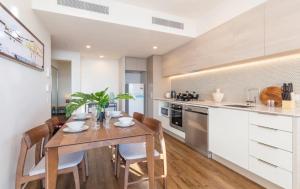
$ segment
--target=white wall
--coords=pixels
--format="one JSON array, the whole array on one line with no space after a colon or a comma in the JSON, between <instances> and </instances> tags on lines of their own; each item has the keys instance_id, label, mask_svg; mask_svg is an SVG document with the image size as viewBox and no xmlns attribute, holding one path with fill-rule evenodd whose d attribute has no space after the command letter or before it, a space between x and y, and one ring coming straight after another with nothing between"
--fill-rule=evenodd
<instances>
[{"instance_id":1,"label":"white wall","mask_svg":"<svg viewBox=\"0 0 300 189\"><path fill-rule=\"evenodd\" d=\"M21 138L23 132L33 127L43 123L46 119L50 118L51 108L50 101L51 97L51 93L45 90L47 83L51 83L51 77L47 77L45 72L41 72L22 65L10 60L0 57L0 98L1 104L0 108L1 128L0 147L1 145L0 168L0 186L4 189L14 189L16 168L19 152ZM45 68L50 69L51 43L49 33L45 30L40 22L31 9L31 5L30 0L0 0L7 8L17 7L19 13L18 18L45 44Z\"/></svg>"},{"instance_id":2,"label":"white wall","mask_svg":"<svg viewBox=\"0 0 300 189\"><path fill-rule=\"evenodd\" d=\"M81 68L80 66L81 62L80 58L80 54L79 52L75 52L60 50L53 50L51 56L53 60L60 60L71 61L71 85L72 93L81 91Z\"/></svg>"},{"instance_id":3,"label":"white wall","mask_svg":"<svg viewBox=\"0 0 300 189\"><path fill-rule=\"evenodd\" d=\"M119 92L119 62L116 58L116 60L112 59L101 59L98 57L91 56L87 55L83 55L81 58L81 86L82 92L93 92L101 90L103 90L107 87L109 87L109 92L113 92L116 94L120 93Z\"/></svg>"},{"instance_id":4,"label":"white wall","mask_svg":"<svg viewBox=\"0 0 300 189\"><path fill-rule=\"evenodd\" d=\"M119 93L124 93L125 91L125 78L126 80L125 74L126 68L125 57L121 57L123 58L120 58L118 62L119 62ZM125 111L125 102L124 100L120 102L119 108L121 111Z\"/></svg>"}]
</instances>

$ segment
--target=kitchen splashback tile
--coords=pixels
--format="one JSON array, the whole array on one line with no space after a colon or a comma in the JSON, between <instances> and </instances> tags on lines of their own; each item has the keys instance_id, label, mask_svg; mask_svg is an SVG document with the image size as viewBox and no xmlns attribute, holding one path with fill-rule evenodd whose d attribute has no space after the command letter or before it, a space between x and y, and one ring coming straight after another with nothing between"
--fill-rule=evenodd
<instances>
[{"instance_id":1,"label":"kitchen splashback tile","mask_svg":"<svg viewBox=\"0 0 300 189\"><path fill-rule=\"evenodd\" d=\"M292 82L294 85L294 91L300 93L300 58L295 59L283 61L273 61L269 63L264 63L257 65L248 65L244 67L240 67L229 69L210 72L205 72L195 75L177 78L173 78L171 82L171 86L172 90L181 91L195 91L200 94L200 99L212 100L212 94L216 88L220 88L224 94L225 92L224 101L245 102L247 95L247 88L258 88L261 90L266 87L274 85L277 86L281 86L285 82Z\"/></svg>"}]
</instances>

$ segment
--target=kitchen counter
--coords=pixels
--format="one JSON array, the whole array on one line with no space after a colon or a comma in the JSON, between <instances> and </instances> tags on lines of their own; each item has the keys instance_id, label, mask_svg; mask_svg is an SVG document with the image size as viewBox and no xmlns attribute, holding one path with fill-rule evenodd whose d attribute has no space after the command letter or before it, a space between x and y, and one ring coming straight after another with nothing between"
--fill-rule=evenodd
<instances>
[{"instance_id":1,"label":"kitchen counter","mask_svg":"<svg viewBox=\"0 0 300 189\"><path fill-rule=\"evenodd\" d=\"M298 108L291 110L285 110L281 108L277 107L273 108L266 107L268 106L260 105L260 104L253 107L246 108L242 108L225 106L226 105L245 105L245 104L233 102L226 102L218 103L211 101L188 101L190 102L184 101L176 101L172 99L160 98L156 98L158 99L153 99L155 100L168 102L177 104L188 105L204 107L224 108L230 109L243 110L243 111L256 112L270 114L287 116L294 117L300 117L300 108Z\"/></svg>"}]
</instances>

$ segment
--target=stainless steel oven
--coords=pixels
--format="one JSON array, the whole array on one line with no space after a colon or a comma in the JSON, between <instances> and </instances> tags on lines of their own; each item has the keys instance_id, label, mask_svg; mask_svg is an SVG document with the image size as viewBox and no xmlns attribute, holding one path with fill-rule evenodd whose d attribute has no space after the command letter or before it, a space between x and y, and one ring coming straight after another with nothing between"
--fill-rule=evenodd
<instances>
[{"instance_id":1,"label":"stainless steel oven","mask_svg":"<svg viewBox=\"0 0 300 189\"><path fill-rule=\"evenodd\" d=\"M170 104L170 126L177 129L182 131L184 132L185 130L182 123L183 119L182 120L183 114L183 106L178 104Z\"/></svg>"}]
</instances>

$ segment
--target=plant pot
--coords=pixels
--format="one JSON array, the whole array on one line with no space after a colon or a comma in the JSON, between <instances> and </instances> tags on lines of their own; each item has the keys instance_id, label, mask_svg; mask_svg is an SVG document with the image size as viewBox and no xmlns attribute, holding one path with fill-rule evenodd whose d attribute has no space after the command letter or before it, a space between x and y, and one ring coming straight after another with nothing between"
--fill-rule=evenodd
<instances>
[{"instance_id":1,"label":"plant pot","mask_svg":"<svg viewBox=\"0 0 300 189\"><path fill-rule=\"evenodd\" d=\"M104 112L100 112L98 115L97 122L103 122L104 118L105 120L105 116Z\"/></svg>"}]
</instances>

